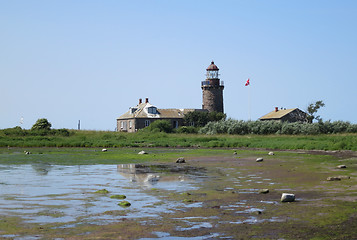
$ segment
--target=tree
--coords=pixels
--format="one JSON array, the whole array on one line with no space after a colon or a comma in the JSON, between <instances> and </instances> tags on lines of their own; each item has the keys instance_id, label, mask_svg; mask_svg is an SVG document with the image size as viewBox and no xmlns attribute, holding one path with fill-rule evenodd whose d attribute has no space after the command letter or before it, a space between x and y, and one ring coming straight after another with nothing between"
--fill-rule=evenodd
<instances>
[{"instance_id":1,"label":"tree","mask_svg":"<svg viewBox=\"0 0 357 240\"><path fill-rule=\"evenodd\" d=\"M321 100L320 100L313 103L309 104L307 108L308 115L307 118L309 123L312 123L315 118L318 121L322 121L322 120L319 115L316 115L317 112L320 108L325 106L325 103Z\"/></svg>"},{"instance_id":2,"label":"tree","mask_svg":"<svg viewBox=\"0 0 357 240\"><path fill-rule=\"evenodd\" d=\"M184 118L184 122L186 126L190 126L201 127L205 126L208 122L214 122L226 119L226 114L219 112L196 111L195 111L193 111L186 114L185 114Z\"/></svg>"},{"instance_id":3,"label":"tree","mask_svg":"<svg viewBox=\"0 0 357 240\"><path fill-rule=\"evenodd\" d=\"M50 122L45 118L40 118L42 119L38 119L34 125L32 126L31 130L51 130L51 126L52 126Z\"/></svg>"},{"instance_id":4,"label":"tree","mask_svg":"<svg viewBox=\"0 0 357 240\"><path fill-rule=\"evenodd\" d=\"M145 131L150 131L150 132L154 131L154 132L156 131L168 133L171 133L173 129L173 127L169 121L167 120L156 120L147 127L146 126Z\"/></svg>"}]
</instances>

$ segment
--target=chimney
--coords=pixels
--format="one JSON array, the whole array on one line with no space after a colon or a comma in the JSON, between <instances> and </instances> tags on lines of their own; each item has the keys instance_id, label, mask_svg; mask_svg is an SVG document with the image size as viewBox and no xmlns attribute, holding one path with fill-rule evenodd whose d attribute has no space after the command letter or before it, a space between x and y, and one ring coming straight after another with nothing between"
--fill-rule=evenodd
<instances>
[{"instance_id":1,"label":"chimney","mask_svg":"<svg viewBox=\"0 0 357 240\"><path fill-rule=\"evenodd\" d=\"M145 101L145 103L149 103L149 98L146 98Z\"/></svg>"},{"instance_id":2,"label":"chimney","mask_svg":"<svg viewBox=\"0 0 357 240\"><path fill-rule=\"evenodd\" d=\"M140 97L139 99L139 104L143 103L142 102L142 99Z\"/></svg>"},{"instance_id":3,"label":"chimney","mask_svg":"<svg viewBox=\"0 0 357 240\"><path fill-rule=\"evenodd\" d=\"M276 108L275 106L275 112L278 112L279 111L277 106Z\"/></svg>"}]
</instances>

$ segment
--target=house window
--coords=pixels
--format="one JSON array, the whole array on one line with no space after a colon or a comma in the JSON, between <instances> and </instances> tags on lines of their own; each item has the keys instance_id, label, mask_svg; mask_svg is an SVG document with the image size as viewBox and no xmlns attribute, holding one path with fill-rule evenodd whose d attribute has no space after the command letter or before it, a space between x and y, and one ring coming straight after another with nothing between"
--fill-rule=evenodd
<instances>
[{"instance_id":1,"label":"house window","mask_svg":"<svg viewBox=\"0 0 357 240\"><path fill-rule=\"evenodd\" d=\"M150 125L150 120L145 120L145 127L146 127Z\"/></svg>"},{"instance_id":2,"label":"house window","mask_svg":"<svg viewBox=\"0 0 357 240\"><path fill-rule=\"evenodd\" d=\"M120 128L123 129L124 127L124 122L122 120L120 123Z\"/></svg>"},{"instance_id":3,"label":"house window","mask_svg":"<svg viewBox=\"0 0 357 240\"><path fill-rule=\"evenodd\" d=\"M132 121L129 121L129 127L131 130L132 126Z\"/></svg>"},{"instance_id":4,"label":"house window","mask_svg":"<svg viewBox=\"0 0 357 240\"><path fill-rule=\"evenodd\" d=\"M178 121L173 121L173 128L178 128Z\"/></svg>"},{"instance_id":5,"label":"house window","mask_svg":"<svg viewBox=\"0 0 357 240\"><path fill-rule=\"evenodd\" d=\"M152 114L156 114L157 112L157 111L156 107L148 107L148 113Z\"/></svg>"}]
</instances>

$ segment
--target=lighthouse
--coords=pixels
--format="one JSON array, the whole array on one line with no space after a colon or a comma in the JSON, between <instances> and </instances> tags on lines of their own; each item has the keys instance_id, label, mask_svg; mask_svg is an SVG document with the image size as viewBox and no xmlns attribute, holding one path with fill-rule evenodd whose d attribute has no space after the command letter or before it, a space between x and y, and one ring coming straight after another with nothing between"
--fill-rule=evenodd
<instances>
[{"instance_id":1,"label":"lighthouse","mask_svg":"<svg viewBox=\"0 0 357 240\"><path fill-rule=\"evenodd\" d=\"M206 70L206 80L205 80L201 82L202 96L202 109L208 110L210 112L219 112L224 113L223 104L223 95L224 83L219 78L219 68L215 65L213 61L211 63Z\"/></svg>"}]
</instances>

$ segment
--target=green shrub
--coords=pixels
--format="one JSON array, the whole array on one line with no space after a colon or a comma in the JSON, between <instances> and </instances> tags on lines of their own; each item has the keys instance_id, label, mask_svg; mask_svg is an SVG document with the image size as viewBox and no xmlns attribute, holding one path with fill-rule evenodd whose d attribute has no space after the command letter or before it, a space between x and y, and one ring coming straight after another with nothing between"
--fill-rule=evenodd
<instances>
[{"instance_id":1,"label":"green shrub","mask_svg":"<svg viewBox=\"0 0 357 240\"><path fill-rule=\"evenodd\" d=\"M198 133L207 134L227 134L244 135L248 134L265 135L277 134L292 135L306 135L327 134L334 133L332 134L343 133L357 133L357 124L352 124L348 122L341 121L329 122L331 121L312 123L306 123L296 122L292 123L276 121L246 121L229 119L227 120L223 120L216 122L210 122L200 129Z\"/></svg>"},{"instance_id":2,"label":"green shrub","mask_svg":"<svg viewBox=\"0 0 357 240\"><path fill-rule=\"evenodd\" d=\"M23 129L19 126L17 126L13 128L9 128L1 130L2 131L4 135L9 136L25 136L27 134L26 130Z\"/></svg>"},{"instance_id":3,"label":"green shrub","mask_svg":"<svg viewBox=\"0 0 357 240\"><path fill-rule=\"evenodd\" d=\"M31 130L35 131L40 130L50 130L52 125L51 124L46 118L40 118L42 119L38 119L34 125L32 126Z\"/></svg>"},{"instance_id":4,"label":"green shrub","mask_svg":"<svg viewBox=\"0 0 357 240\"><path fill-rule=\"evenodd\" d=\"M193 134L191 133L197 134L199 130L200 129L192 126L183 126L179 127L176 131L176 133L188 133Z\"/></svg>"},{"instance_id":5,"label":"green shrub","mask_svg":"<svg viewBox=\"0 0 357 240\"><path fill-rule=\"evenodd\" d=\"M143 131L156 132L160 132L171 133L173 129L173 127L170 122L171 121L165 120L157 120L153 122L149 125L149 126L143 129Z\"/></svg>"}]
</instances>

